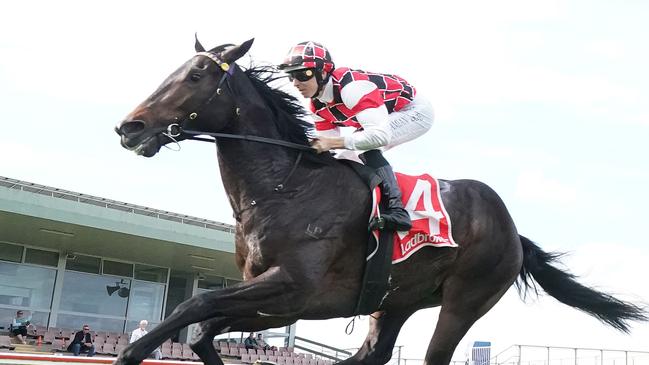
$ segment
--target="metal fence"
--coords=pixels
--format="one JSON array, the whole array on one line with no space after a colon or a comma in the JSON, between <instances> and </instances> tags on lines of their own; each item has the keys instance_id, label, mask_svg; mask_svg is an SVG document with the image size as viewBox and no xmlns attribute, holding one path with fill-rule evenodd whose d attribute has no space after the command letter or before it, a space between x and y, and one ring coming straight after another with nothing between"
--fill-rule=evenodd
<instances>
[{"instance_id":1,"label":"metal fence","mask_svg":"<svg viewBox=\"0 0 649 365\"><path fill-rule=\"evenodd\" d=\"M492 358L490 363L494 365L649 365L649 352L611 349L603 349L568 347L539 346L535 345L513 345Z\"/></svg>"},{"instance_id":2,"label":"metal fence","mask_svg":"<svg viewBox=\"0 0 649 365\"><path fill-rule=\"evenodd\" d=\"M483 360L477 361L472 361L468 359L464 361L452 361L450 365L567 365L649 365L649 352L641 351L568 347L560 347L529 345L513 345L492 358L487 362ZM401 357L402 346L397 346L388 365L420 365L424 364L424 359L408 358Z\"/></svg>"}]
</instances>

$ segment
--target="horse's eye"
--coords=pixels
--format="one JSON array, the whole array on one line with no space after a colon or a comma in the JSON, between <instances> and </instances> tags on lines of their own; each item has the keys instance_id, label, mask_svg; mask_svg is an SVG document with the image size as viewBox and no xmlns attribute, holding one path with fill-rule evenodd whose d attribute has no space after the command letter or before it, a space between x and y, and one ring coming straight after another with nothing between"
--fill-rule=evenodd
<instances>
[{"instance_id":1,"label":"horse's eye","mask_svg":"<svg viewBox=\"0 0 649 365\"><path fill-rule=\"evenodd\" d=\"M195 74L191 74L190 78L192 82L193 81L196 82L200 80L201 79L201 75L197 73L193 73Z\"/></svg>"}]
</instances>

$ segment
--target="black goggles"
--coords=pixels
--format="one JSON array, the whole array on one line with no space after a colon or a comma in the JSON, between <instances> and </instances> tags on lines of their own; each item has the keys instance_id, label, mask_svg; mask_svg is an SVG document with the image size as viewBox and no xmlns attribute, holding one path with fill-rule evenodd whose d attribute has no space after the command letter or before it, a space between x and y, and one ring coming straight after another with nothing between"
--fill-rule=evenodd
<instances>
[{"instance_id":1,"label":"black goggles","mask_svg":"<svg viewBox=\"0 0 649 365\"><path fill-rule=\"evenodd\" d=\"M300 70L288 72L288 77L291 82L295 79L296 79L301 82L304 82L309 80L315 76L315 73L313 69L303 69L301 70Z\"/></svg>"}]
</instances>

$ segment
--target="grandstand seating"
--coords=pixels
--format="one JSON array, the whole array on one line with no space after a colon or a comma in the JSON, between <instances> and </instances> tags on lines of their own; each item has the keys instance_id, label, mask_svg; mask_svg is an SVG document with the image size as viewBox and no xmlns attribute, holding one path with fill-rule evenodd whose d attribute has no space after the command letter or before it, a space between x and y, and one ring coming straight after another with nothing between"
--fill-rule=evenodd
<instances>
[{"instance_id":1,"label":"grandstand seating","mask_svg":"<svg viewBox=\"0 0 649 365\"><path fill-rule=\"evenodd\" d=\"M11 343L10 337L9 336L1 335L0 336L0 348L4 348L12 350L16 347Z\"/></svg>"},{"instance_id":2,"label":"grandstand seating","mask_svg":"<svg viewBox=\"0 0 649 365\"><path fill-rule=\"evenodd\" d=\"M170 346L166 348L163 347L161 350L162 355L162 359L171 359L172 357L171 346Z\"/></svg>"},{"instance_id":3,"label":"grandstand seating","mask_svg":"<svg viewBox=\"0 0 649 365\"><path fill-rule=\"evenodd\" d=\"M333 361L314 358L313 354L296 353L292 347L281 347L275 350L246 349L243 344L229 340L213 341L214 348L223 356L232 360L239 361L244 364L251 364L258 360L274 362L280 365L331 365ZM96 353L101 355L116 356L129 344L129 333L93 331L92 335ZM42 336L42 343L50 345L53 352L67 352L67 346L78 330L59 328L50 328L40 327L35 329L33 336ZM169 340L162 344L160 348L163 359L176 360L200 360L188 344L175 343ZM14 349L9 336L0 336L0 348Z\"/></svg>"},{"instance_id":4,"label":"grandstand seating","mask_svg":"<svg viewBox=\"0 0 649 365\"><path fill-rule=\"evenodd\" d=\"M107 355L112 356L116 356L115 347L115 345L110 343L105 343L101 345L99 345L95 344L95 350L96 354Z\"/></svg>"},{"instance_id":5,"label":"grandstand seating","mask_svg":"<svg viewBox=\"0 0 649 365\"><path fill-rule=\"evenodd\" d=\"M114 349L115 353L115 355L119 355L122 352L126 346L127 345L119 344L120 343L116 344Z\"/></svg>"},{"instance_id":6,"label":"grandstand seating","mask_svg":"<svg viewBox=\"0 0 649 365\"><path fill-rule=\"evenodd\" d=\"M58 334L51 330L47 330L43 333L43 337L42 339L43 343L50 344L52 344L56 336Z\"/></svg>"}]
</instances>

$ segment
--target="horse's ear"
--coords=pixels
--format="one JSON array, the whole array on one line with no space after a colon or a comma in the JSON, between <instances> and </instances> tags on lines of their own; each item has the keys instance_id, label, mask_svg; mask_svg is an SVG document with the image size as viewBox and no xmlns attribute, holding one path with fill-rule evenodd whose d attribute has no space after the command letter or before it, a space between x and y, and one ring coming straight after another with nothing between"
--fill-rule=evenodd
<instances>
[{"instance_id":1,"label":"horse's ear","mask_svg":"<svg viewBox=\"0 0 649 365\"><path fill-rule=\"evenodd\" d=\"M205 49L200 42L197 37L197 33L195 33L195 51L198 52L204 52L205 50Z\"/></svg>"},{"instance_id":2,"label":"horse's ear","mask_svg":"<svg viewBox=\"0 0 649 365\"><path fill-rule=\"evenodd\" d=\"M241 45L232 47L228 49L223 53L221 57L224 61L229 63L233 63L247 53L251 47L254 40L254 37L242 43Z\"/></svg>"}]
</instances>

